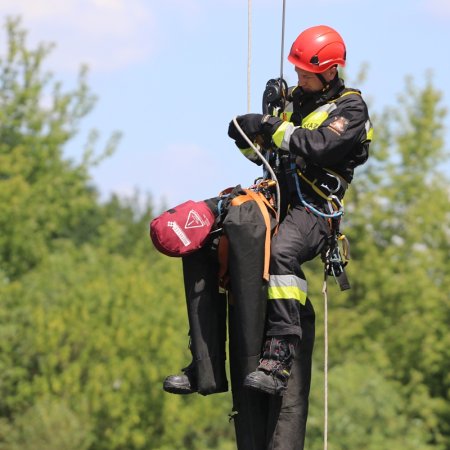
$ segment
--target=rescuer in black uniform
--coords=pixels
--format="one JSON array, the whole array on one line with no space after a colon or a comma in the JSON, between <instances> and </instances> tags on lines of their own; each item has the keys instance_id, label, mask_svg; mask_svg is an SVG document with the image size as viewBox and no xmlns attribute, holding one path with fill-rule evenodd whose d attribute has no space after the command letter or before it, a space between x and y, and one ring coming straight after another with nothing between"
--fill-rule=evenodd
<instances>
[{"instance_id":1,"label":"rescuer in black uniform","mask_svg":"<svg viewBox=\"0 0 450 450\"><path fill-rule=\"evenodd\" d=\"M269 415L268 434L273 431L267 448L286 449L303 449L311 376L311 358L314 340L314 310L307 293L307 284L301 265L317 256L326 249L330 233L330 216L338 215L346 188L353 178L354 169L366 161L373 132L366 105L359 90L345 88L343 80L338 77L338 66L345 66L346 52L344 41L334 29L326 26L315 26L302 32L292 45L288 60L295 65L299 85L288 90L284 107L274 108L267 114L245 114L237 118L238 125L252 141L264 142L263 147L272 149L268 154L272 165L276 168L282 189L281 220L277 234L272 239L266 327L266 338L258 368L246 377L243 386L271 395L271 411ZM248 145L231 121L228 133L244 154L252 158Z\"/></svg>"}]
</instances>

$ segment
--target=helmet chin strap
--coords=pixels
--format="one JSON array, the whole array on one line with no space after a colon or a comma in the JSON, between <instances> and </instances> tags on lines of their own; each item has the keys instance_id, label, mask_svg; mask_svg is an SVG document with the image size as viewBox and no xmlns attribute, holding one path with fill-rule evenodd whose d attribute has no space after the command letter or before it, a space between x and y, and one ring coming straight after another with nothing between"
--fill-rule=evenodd
<instances>
[{"instance_id":1,"label":"helmet chin strap","mask_svg":"<svg viewBox=\"0 0 450 450\"><path fill-rule=\"evenodd\" d=\"M336 69L336 73L333 79L328 81L325 78L322 73L316 73L316 75L321 82L322 82L323 88L324 89L325 89L329 86L332 81L338 77L338 72ZM337 67L336 65L332 67Z\"/></svg>"},{"instance_id":2,"label":"helmet chin strap","mask_svg":"<svg viewBox=\"0 0 450 450\"><path fill-rule=\"evenodd\" d=\"M323 88L326 88L328 85L329 84L321 73L316 73L316 75L321 82L322 82Z\"/></svg>"}]
</instances>

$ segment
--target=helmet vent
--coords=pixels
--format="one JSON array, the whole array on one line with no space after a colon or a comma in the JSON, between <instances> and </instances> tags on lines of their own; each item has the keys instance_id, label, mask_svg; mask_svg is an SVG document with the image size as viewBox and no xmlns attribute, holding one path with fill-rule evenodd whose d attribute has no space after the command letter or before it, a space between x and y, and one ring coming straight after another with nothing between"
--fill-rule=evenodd
<instances>
[{"instance_id":1,"label":"helmet vent","mask_svg":"<svg viewBox=\"0 0 450 450\"><path fill-rule=\"evenodd\" d=\"M311 57L310 62L310 63L315 65L319 65L319 59L318 55L315 55Z\"/></svg>"}]
</instances>

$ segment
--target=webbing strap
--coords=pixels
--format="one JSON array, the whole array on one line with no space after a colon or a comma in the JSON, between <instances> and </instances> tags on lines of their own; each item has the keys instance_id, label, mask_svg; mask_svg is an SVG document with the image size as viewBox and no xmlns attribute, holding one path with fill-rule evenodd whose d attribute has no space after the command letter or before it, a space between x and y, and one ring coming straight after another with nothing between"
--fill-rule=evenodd
<instances>
[{"instance_id":1,"label":"webbing strap","mask_svg":"<svg viewBox=\"0 0 450 450\"><path fill-rule=\"evenodd\" d=\"M312 181L305 176L300 170L297 170L297 173L300 177L304 181L322 198L328 202L333 206L334 210L339 210L339 205L336 205L336 202L331 197L326 195L316 184L316 179Z\"/></svg>"},{"instance_id":2,"label":"webbing strap","mask_svg":"<svg viewBox=\"0 0 450 450\"><path fill-rule=\"evenodd\" d=\"M263 277L267 282L269 279L270 247L271 239L271 229L270 218L267 207L276 215L276 212L264 196L261 194L248 189L244 189L245 195L241 195L236 197L231 201L231 205L238 206L250 200L254 200L258 206L263 216L264 221L266 226L265 245L265 251L264 264Z\"/></svg>"},{"instance_id":3,"label":"webbing strap","mask_svg":"<svg viewBox=\"0 0 450 450\"><path fill-rule=\"evenodd\" d=\"M350 246L349 242L347 238L344 234L340 234L337 239L338 239L338 245L340 242L342 249L342 255L344 259L344 262L347 263L350 259Z\"/></svg>"}]
</instances>

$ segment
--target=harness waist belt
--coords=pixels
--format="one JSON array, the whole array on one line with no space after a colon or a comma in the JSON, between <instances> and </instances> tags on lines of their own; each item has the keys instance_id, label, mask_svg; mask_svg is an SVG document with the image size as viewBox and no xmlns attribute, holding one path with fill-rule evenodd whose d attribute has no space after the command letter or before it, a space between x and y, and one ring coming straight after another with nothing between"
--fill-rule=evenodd
<instances>
[{"instance_id":1,"label":"harness waist belt","mask_svg":"<svg viewBox=\"0 0 450 450\"><path fill-rule=\"evenodd\" d=\"M325 168L308 167L302 171L298 170L297 172L301 179L305 181L313 191L321 197L326 200L332 195L333 195L342 200L348 187L348 182L341 176L332 170Z\"/></svg>"}]
</instances>

